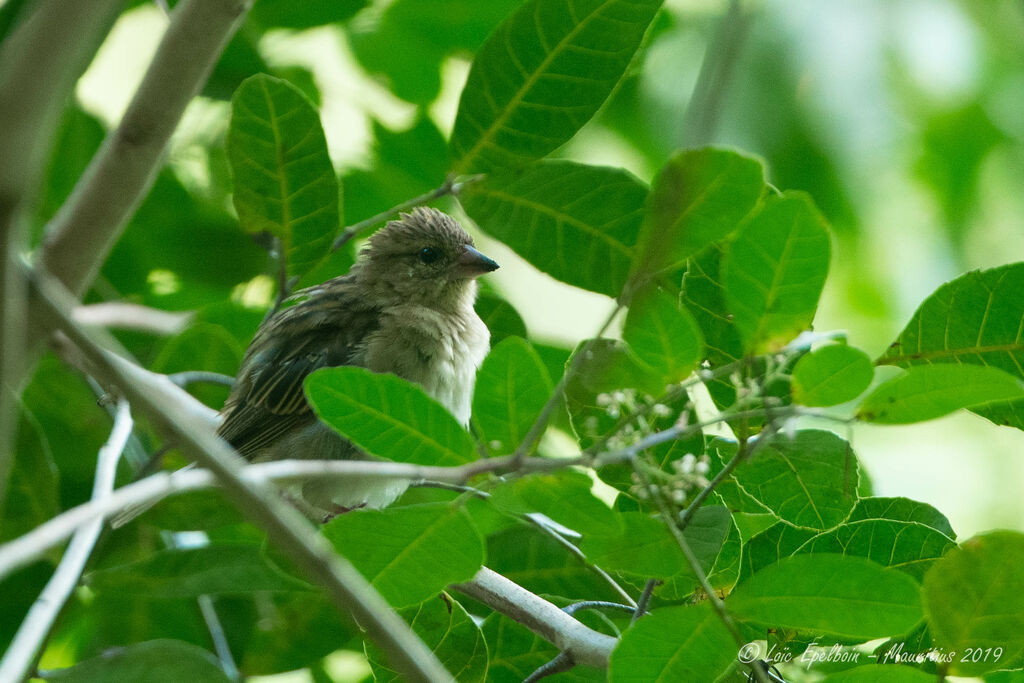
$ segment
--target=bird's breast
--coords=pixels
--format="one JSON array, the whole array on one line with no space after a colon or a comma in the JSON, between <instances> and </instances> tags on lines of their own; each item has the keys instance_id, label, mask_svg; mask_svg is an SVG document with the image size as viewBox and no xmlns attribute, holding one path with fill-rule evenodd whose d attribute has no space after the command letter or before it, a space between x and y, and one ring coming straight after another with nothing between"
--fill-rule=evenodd
<instances>
[{"instance_id":1,"label":"bird's breast","mask_svg":"<svg viewBox=\"0 0 1024 683\"><path fill-rule=\"evenodd\" d=\"M366 348L366 367L376 372L390 372L422 386L427 393L443 405L464 425L468 425L471 412L472 394L476 373L489 348L489 331L472 309L458 313L443 313L416 304L401 307L383 316L381 327L368 340Z\"/></svg>"}]
</instances>

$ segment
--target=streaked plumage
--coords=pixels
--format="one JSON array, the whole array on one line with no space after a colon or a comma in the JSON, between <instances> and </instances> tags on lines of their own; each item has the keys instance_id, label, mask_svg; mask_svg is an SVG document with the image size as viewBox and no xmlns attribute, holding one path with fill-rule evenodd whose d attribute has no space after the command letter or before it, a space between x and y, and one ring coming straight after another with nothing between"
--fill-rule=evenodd
<instances>
[{"instance_id":1,"label":"streaked plumage","mask_svg":"<svg viewBox=\"0 0 1024 683\"><path fill-rule=\"evenodd\" d=\"M477 288L476 277L499 266L473 248L472 238L451 218L437 210L418 208L374 234L349 273L298 293L295 304L281 310L260 327L246 353L234 387L222 411L220 435L251 461L291 458L360 458L355 448L317 420L303 394L303 381L310 372L326 366L357 365L378 372L390 372L420 385L464 423L468 424L474 377L489 347L489 332L473 309ZM383 488L347 484L343 491L318 485L307 486L302 493L309 503L321 508L386 505L403 491L405 481Z\"/></svg>"}]
</instances>

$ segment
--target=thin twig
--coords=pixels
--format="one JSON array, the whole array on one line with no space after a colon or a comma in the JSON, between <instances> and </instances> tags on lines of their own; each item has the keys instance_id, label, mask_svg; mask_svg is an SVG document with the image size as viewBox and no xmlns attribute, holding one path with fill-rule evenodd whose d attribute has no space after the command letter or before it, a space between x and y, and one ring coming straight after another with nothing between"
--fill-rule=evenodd
<instances>
[{"instance_id":1,"label":"thin twig","mask_svg":"<svg viewBox=\"0 0 1024 683\"><path fill-rule=\"evenodd\" d=\"M635 623L642 616L647 613L650 602L652 598L654 589L663 582L657 579L648 579L645 585L635 608L631 623Z\"/></svg>"},{"instance_id":2,"label":"thin twig","mask_svg":"<svg viewBox=\"0 0 1024 683\"><path fill-rule=\"evenodd\" d=\"M644 482L647 489L655 492L653 497L663 521L679 546L691 570L694 574L712 607L738 647L744 646L746 642L733 619L711 584L701 565L699 560L690 546L681 529L676 523L669 507L658 488L652 486L650 481L643 469L634 462L634 470ZM748 665L760 683L770 683L759 663L755 662Z\"/></svg>"},{"instance_id":3,"label":"thin twig","mask_svg":"<svg viewBox=\"0 0 1024 683\"><path fill-rule=\"evenodd\" d=\"M87 358L95 369L98 379L116 386L158 429L177 443L184 452L215 473L229 499L256 524L266 531L270 540L282 550L309 579L321 586L341 613L349 615L365 629L370 639L385 652L392 665L411 681L449 681L453 679L436 657L353 566L330 546L297 511L290 506L273 490L246 480L241 474L244 462L209 426L194 418L196 400L168 381L154 382L150 375L137 366L104 350L105 335L98 331L83 329L70 319L75 297L50 277L37 271L25 270L44 319L54 327L59 327Z\"/></svg>"},{"instance_id":4,"label":"thin twig","mask_svg":"<svg viewBox=\"0 0 1024 683\"><path fill-rule=\"evenodd\" d=\"M572 669L576 665L571 656L561 651L557 656L537 669L524 679L523 683L533 683L547 677Z\"/></svg>"},{"instance_id":5,"label":"thin twig","mask_svg":"<svg viewBox=\"0 0 1024 683\"><path fill-rule=\"evenodd\" d=\"M453 177L448 177L441 186L390 208L369 218L354 224L345 228L332 244L331 251L336 251L363 232L391 218L400 213L447 195L458 195L465 186L477 180L483 176L471 176L459 182Z\"/></svg>"},{"instance_id":6,"label":"thin twig","mask_svg":"<svg viewBox=\"0 0 1024 683\"><path fill-rule=\"evenodd\" d=\"M743 440L738 447L737 452L715 477L697 494L680 517L679 526L680 530L684 530L688 526L697 510L711 494L717 486L730 476L737 466L750 457L759 449L765 446L770 440L776 429L770 421L758 436ZM753 446L749 445L753 440Z\"/></svg>"},{"instance_id":7,"label":"thin twig","mask_svg":"<svg viewBox=\"0 0 1024 683\"><path fill-rule=\"evenodd\" d=\"M208 383L221 385L230 387L234 385L235 381L234 377L229 375L206 371L185 371L177 373L170 374L166 377L176 385L183 388L195 383Z\"/></svg>"},{"instance_id":8,"label":"thin twig","mask_svg":"<svg viewBox=\"0 0 1024 683\"><path fill-rule=\"evenodd\" d=\"M77 584L103 527L102 520L95 520L76 531L64 556L45 587L29 611L0 663L0 681L20 681L27 675L54 622ZM118 405L113 428L107 442L101 447L97 460L96 474L91 501L100 502L108 498L113 490L117 464L132 432L133 423L128 403L122 400Z\"/></svg>"},{"instance_id":9,"label":"thin twig","mask_svg":"<svg viewBox=\"0 0 1024 683\"><path fill-rule=\"evenodd\" d=\"M200 595L197 599L198 604L219 661L224 674L232 681L241 681L242 677L231 651L227 638L214 604L212 597L208 595Z\"/></svg>"}]
</instances>

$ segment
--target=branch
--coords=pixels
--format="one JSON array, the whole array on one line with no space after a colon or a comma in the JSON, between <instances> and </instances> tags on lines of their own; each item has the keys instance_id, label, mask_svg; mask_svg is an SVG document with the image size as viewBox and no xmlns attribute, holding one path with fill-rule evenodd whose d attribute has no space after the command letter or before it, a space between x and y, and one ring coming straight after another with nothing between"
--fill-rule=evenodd
<instances>
[{"instance_id":1,"label":"branch","mask_svg":"<svg viewBox=\"0 0 1024 683\"><path fill-rule=\"evenodd\" d=\"M717 31L705 55L684 119L683 141L686 147L700 147L711 143L720 117L722 100L728 87L750 25L749 17L744 11L741 0L731 0L726 14L722 18Z\"/></svg>"},{"instance_id":2,"label":"branch","mask_svg":"<svg viewBox=\"0 0 1024 683\"><path fill-rule=\"evenodd\" d=\"M76 585L103 527L102 519L95 519L76 532L64 556L47 584L27 614L0 663L0 681L20 681L26 676L56 619ZM109 497L113 489L117 465L133 429L133 423L127 402L121 400L118 405L113 428L109 438L100 450L97 460L96 474L91 501L101 502Z\"/></svg>"},{"instance_id":3,"label":"branch","mask_svg":"<svg viewBox=\"0 0 1024 683\"><path fill-rule=\"evenodd\" d=\"M49 272L57 274L66 287L78 296L88 289L106 256L151 185L161 165L165 148L187 105L201 89L223 49L238 27L252 0L182 0L172 12L171 20L143 80L117 128L109 134L71 195L48 226L41 259ZM67 5L89 5L74 2Z\"/></svg>"},{"instance_id":4,"label":"branch","mask_svg":"<svg viewBox=\"0 0 1024 683\"><path fill-rule=\"evenodd\" d=\"M6 487L12 461L18 416L17 399L25 373L27 289L18 264L28 247L26 211L34 202L61 112L75 84L116 17L124 0L97 0L93 2L67 2L63 0L41 0L25 7L21 21L0 46L0 212L0 510L4 507Z\"/></svg>"},{"instance_id":5,"label":"branch","mask_svg":"<svg viewBox=\"0 0 1024 683\"><path fill-rule=\"evenodd\" d=\"M331 252L336 251L363 232L391 218L399 213L448 195L457 196L466 185L476 181L483 176L470 176L459 182L450 176L442 185L435 189L406 201L371 217L345 228L342 233L332 244Z\"/></svg>"},{"instance_id":6,"label":"branch","mask_svg":"<svg viewBox=\"0 0 1024 683\"><path fill-rule=\"evenodd\" d=\"M183 451L215 473L226 494L251 521L265 530L269 538L315 583L323 587L327 595L342 613L350 615L388 656L392 665L411 681L451 681L452 677L435 656L352 565L335 551L300 514L265 485L254 484L241 476L244 461L207 425L194 417L196 400L168 381L154 382L150 373L104 350L102 333L81 328L71 318L75 297L49 276L26 268L26 273L44 319L62 330L90 361L99 379L116 386L135 407L149 418L156 428L175 441Z\"/></svg>"},{"instance_id":7,"label":"branch","mask_svg":"<svg viewBox=\"0 0 1024 683\"><path fill-rule=\"evenodd\" d=\"M171 336L182 332L189 324L195 315L190 312L171 312L126 302L105 302L79 306L72 311L75 322L88 326L97 326L138 331L161 336Z\"/></svg>"},{"instance_id":8,"label":"branch","mask_svg":"<svg viewBox=\"0 0 1024 683\"><path fill-rule=\"evenodd\" d=\"M451 587L456 590L483 603L509 617L554 645L576 664L601 668L607 668L610 655L618 641L614 638L590 629L553 604L530 592L486 567L482 567L471 581Z\"/></svg>"}]
</instances>

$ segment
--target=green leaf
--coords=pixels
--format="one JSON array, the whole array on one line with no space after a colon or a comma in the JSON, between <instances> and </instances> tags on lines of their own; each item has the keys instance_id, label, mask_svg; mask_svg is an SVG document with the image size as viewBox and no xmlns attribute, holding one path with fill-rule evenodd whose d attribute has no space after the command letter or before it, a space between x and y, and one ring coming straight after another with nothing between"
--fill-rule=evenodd
<instances>
[{"instance_id":1,"label":"green leaf","mask_svg":"<svg viewBox=\"0 0 1024 683\"><path fill-rule=\"evenodd\" d=\"M465 186L460 199L467 213L484 231L508 245L538 269L568 284L617 297L625 284L633 255L647 194L647 187L631 174L621 169L585 165L566 160L547 160L513 171L490 173L483 179Z\"/></svg>"},{"instance_id":2,"label":"green leaf","mask_svg":"<svg viewBox=\"0 0 1024 683\"><path fill-rule=\"evenodd\" d=\"M739 569L740 553L738 532L728 509L721 505L704 505L696 511L684 532L684 536L701 563L702 569L713 587L731 586L735 581ZM666 600L680 600L688 597L701 585L686 562L674 575L667 578L655 590L655 595Z\"/></svg>"},{"instance_id":3,"label":"green leaf","mask_svg":"<svg viewBox=\"0 0 1024 683\"><path fill-rule=\"evenodd\" d=\"M640 360L661 377L666 385L684 380L691 372L703 356L703 344L700 331L689 312L681 308L676 297L659 289L652 289L638 295L630 306L622 336Z\"/></svg>"},{"instance_id":4,"label":"green leaf","mask_svg":"<svg viewBox=\"0 0 1024 683\"><path fill-rule=\"evenodd\" d=\"M513 452L525 438L551 393L552 385L546 368L529 343L518 337L509 337L492 349L477 374L473 400L473 422L488 451L497 454Z\"/></svg>"},{"instance_id":5,"label":"green leaf","mask_svg":"<svg viewBox=\"0 0 1024 683\"><path fill-rule=\"evenodd\" d=\"M600 339L591 343L586 358L580 361L577 372L570 377L565 390L566 402L572 425L582 447L587 448L600 436L611 430L618 423L618 416L613 417L606 406L599 400L599 396L620 389L633 394L637 392L660 396L666 386L656 375L638 361L625 344L614 340ZM573 353L581 353L587 342L583 341Z\"/></svg>"},{"instance_id":6,"label":"green leaf","mask_svg":"<svg viewBox=\"0 0 1024 683\"><path fill-rule=\"evenodd\" d=\"M778 522L750 538L743 546L742 564L738 583L743 582L765 567L777 563L780 559L794 555L799 548L815 535L814 531L796 527L784 522Z\"/></svg>"},{"instance_id":7,"label":"green leaf","mask_svg":"<svg viewBox=\"0 0 1024 683\"><path fill-rule=\"evenodd\" d=\"M216 657L208 651L184 642L173 640L152 640L116 649L67 669L47 671L46 680L61 683L125 683L129 681L145 681L149 683L180 683L185 680L191 683L230 683L230 678L220 669Z\"/></svg>"},{"instance_id":8,"label":"green leaf","mask_svg":"<svg viewBox=\"0 0 1024 683\"><path fill-rule=\"evenodd\" d=\"M637 622L626 631L612 654L609 664L609 682L614 683L646 683L650 681L713 681L726 672L735 660L737 647L725 625L708 603L695 606L670 607L654 611Z\"/></svg>"},{"instance_id":9,"label":"green leaf","mask_svg":"<svg viewBox=\"0 0 1024 683\"><path fill-rule=\"evenodd\" d=\"M922 303L905 328L878 362L903 367L935 363L963 363L989 366L1000 369L1020 379L1024 379L1024 337L1020 334L1024 320L1024 298L1019 295L1024 289L1024 263L1016 263L993 269L970 272L940 287ZM976 408L976 412L996 423L1024 429L1024 402L1017 401L995 407Z\"/></svg>"},{"instance_id":10,"label":"green leaf","mask_svg":"<svg viewBox=\"0 0 1024 683\"><path fill-rule=\"evenodd\" d=\"M810 199L805 194L789 192L779 198L772 198L740 229L729 249L722 267L726 301L748 351L759 352L779 349L800 332L810 328L829 267L830 241L827 225Z\"/></svg>"},{"instance_id":11,"label":"green leaf","mask_svg":"<svg viewBox=\"0 0 1024 683\"><path fill-rule=\"evenodd\" d=\"M692 579L692 573L676 540L663 521L641 512L620 513L621 528L617 534L604 536L593 535L583 537L582 550L594 563L603 568L642 577L667 578L683 573ZM728 510L721 506L711 506L701 509L684 532L684 536L699 560L703 570L709 572L717 559L732 523Z\"/></svg>"},{"instance_id":12,"label":"green leaf","mask_svg":"<svg viewBox=\"0 0 1024 683\"><path fill-rule=\"evenodd\" d=\"M322 420L371 455L402 462L442 466L463 464L477 458L472 438L446 408L425 394L421 388L390 374L377 374L363 368L344 366L318 370L308 377L305 385L308 398Z\"/></svg>"},{"instance_id":13,"label":"green leaf","mask_svg":"<svg viewBox=\"0 0 1024 683\"><path fill-rule=\"evenodd\" d=\"M782 520L795 526L824 530L835 526L847 518L856 503L856 493L858 474L855 457L848 443L831 432L815 430L797 431L792 439L778 436L735 470L734 478L744 491L758 501Z\"/></svg>"},{"instance_id":14,"label":"green leaf","mask_svg":"<svg viewBox=\"0 0 1024 683\"><path fill-rule=\"evenodd\" d=\"M732 317L727 311L721 273L721 265L725 253L723 244L714 244L690 258L682 283L682 302L691 313L701 329L709 368L714 369L736 361L744 355L743 343ZM735 402L735 388L727 378L713 380L706 385L718 408L726 408Z\"/></svg>"},{"instance_id":15,"label":"green leaf","mask_svg":"<svg viewBox=\"0 0 1024 683\"><path fill-rule=\"evenodd\" d=\"M527 330L525 324L517 310L509 302L495 294L484 291L480 293L475 304L475 310L490 332L492 348L497 346L507 337L527 338Z\"/></svg>"},{"instance_id":16,"label":"green leaf","mask_svg":"<svg viewBox=\"0 0 1024 683\"><path fill-rule=\"evenodd\" d=\"M852 400L861 394L870 384L874 374L871 358L861 350L843 344L833 344L818 349L802 357L797 363L793 372L793 398L795 402L807 406L833 406Z\"/></svg>"},{"instance_id":17,"label":"green leaf","mask_svg":"<svg viewBox=\"0 0 1024 683\"><path fill-rule=\"evenodd\" d=\"M535 671L558 655L559 651L555 646L521 625L499 613L491 613L483 622L482 629L488 645L490 663L487 675L488 683L520 683L525 680ZM566 683L580 682L597 683L606 679L605 672L592 668L577 665L569 671L559 674L556 680Z\"/></svg>"},{"instance_id":18,"label":"green leaf","mask_svg":"<svg viewBox=\"0 0 1024 683\"><path fill-rule=\"evenodd\" d=\"M662 0L529 0L496 29L476 54L461 97L450 143L455 173L483 172L543 157L571 138L597 111L628 66Z\"/></svg>"},{"instance_id":19,"label":"green leaf","mask_svg":"<svg viewBox=\"0 0 1024 683\"><path fill-rule=\"evenodd\" d=\"M518 514L541 513L562 525L584 534L610 535L619 532L619 520L610 507L592 493L593 482L590 477L580 472L567 470L548 474L535 475L521 478L498 488L493 492L491 500L500 509Z\"/></svg>"},{"instance_id":20,"label":"green leaf","mask_svg":"<svg viewBox=\"0 0 1024 683\"><path fill-rule=\"evenodd\" d=\"M317 111L299 90L285 81L261 74L246 79L232 97L232 115L227 137L228 152L234 179L234 203L242 228L251 233L268 232L281 240L290 276L300 276L317 265L327 254L338 228L340 216L338 183L331 162Z\"/></svg>"},{"instance_id":21,"label":"green leaf","mask_svg":"<svg viewBox=\"0 0 1024 683\"><path fill-rule=\"evenodd\" d=\"M679 152L673 155L654 180L649 206L641 234L636 273L642 276L682 266L686 260L729 235L757 204L764 190L763 166L759 160L725 149L706 148Z\"/></svg>"},{"instance_id":22,"label":"green leaf","mask_svg":"<svg viewBox=\"0 0 1024 683\"><path fill-rule=\"evenodd\" d=\"M1024 399L1024 381L992 366L945 364L910 366L906 371L876 387L863 401L857 413L858 418L866 421L887 424L902 424L925 421L946 415L957 410L999 401Z\"/></svg>"},{"instance_id":23,"label":"green leaf","mask_svg":"<svg viewBox=\"0 0 1024 683\"><path fill-rule=\"evenodd\" d=\"M883 497L861 498L847 520L849 522L867 519L886 519L920 523L932 528L954 540L956 535L947 518L935 508L929 504L902 497L887 498Z\"/></svg>"},{"instance_id":24,"label":"green leaf","mask_svg":"<svg viewBox=\"0 0 1024 683\"><path fill-rule=\"evenodd\" d=\"M797 553L830 553L862 557L869 559L881 565L899 570L920 581L929 567L955 544L953 540L941 533L923 524L882 519L869 519L844 523L811 539L799 549Z\"/></svg>"},{"instance_id":25,"label":"green leaf","mask_svg":"<svg viewBox=\"0 0 1024 683\"><path fill-rule=\"evenodd\" d=\"M1010 531L996 531L971 538L934 564L925 576L923 586L925 609L929 626L935 642L946 651L965 655L969 649L983 652L989 648L1000 648L999 656L987 656L975 661L957 656L950 670L957 675L974 676L1001 668L1024 651L1024 574L1020 571L1024 558L1024 534Z\"/></svg>"},{"instance_id":26,"label":"green leaf","mask_svg":"<svg viewBox=\"0 0 1024 683\"><path fill-rule=\"evenodd\" d=\"M151 598L195 598L201 595L238 595L261 591L283 591L310 590L311 586L287 574L273 564L258 545L218 543L198 548L157 551L145 559L127 564L93 572L87 575L86 582L95 592L145 596Z\"/></svg>"},{"instance_id":27,"label":"green leaf","mask_svg":"<svg viewBox=\"0 0 1024 683\"><path fill-rule=\"evenodd\" d=\"M790 557L762 569L736 588L726 600L727 607L738 618L777 628L789 628L846 638L867 639L903 634L913 628L922 618L921 598L918 584L904 573L882 567L864 558L821 554Z\"/></svg>"},{"instance_id":28,"label":"green leaf","mask_svg":"<svg viewBox=\"0 0 1024 683\"><path fill-rule=\"evenodd\" d=\"M437 596L420 605L400 611L400 615L427 646L431 649L454 679L462 683L482 682L487 679L488 663L488 648L480 629L460 603L447 596ZM375 683L406 681L401 674L387 666L387 655L368 641L366 649L368 658L373 669Z\"/></svg>"},{"instance_id":29,"label":"green leaf","mask_svg":"<svg viewBox=\"0 0 1024 683\"><path fill-rule=\"evenodd\" d=\"M935 676L907 666L888 664L871 664L831 674L824 679L823 683L931 683L935 682Z\"/></svg>"},{"instance_id":30,"label":"green leaf","mask_svg":"<svg viewBox=\"0 0 1024 683\"><path fill-rule=\"evenodd\" d=\"M339 516L324 526L322 532L338 551L351 561L389 603L396 607L403 607L419 603L433 597L450 584L467 580L473 576L484 562L484 543L464 507L447 503L432 503L381 510L359 509Z\"/></svg>"}]
</instances>

